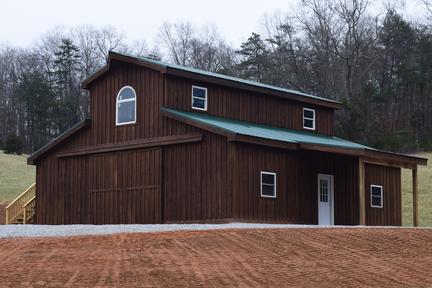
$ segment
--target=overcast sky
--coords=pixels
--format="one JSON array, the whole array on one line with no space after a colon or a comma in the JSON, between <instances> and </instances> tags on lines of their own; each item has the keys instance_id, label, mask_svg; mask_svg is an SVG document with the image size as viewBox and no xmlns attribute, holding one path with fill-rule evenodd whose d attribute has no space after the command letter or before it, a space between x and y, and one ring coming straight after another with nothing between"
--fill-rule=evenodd
<instances>
[{"instance_id":1,"label":"overcast sky","mask_svg":"<svg viewBox=\"0 0 432 288\"><path fill-rule=\"evenodd\" d=\"M266 13L283 12L291 11L297 7L299 0L214 0L210 1L200 0L169 0L149 1L127 0L72 0L68 1L54 0L2 0L0 6L1 11L0 22L0 43L24 47L31 45L36 41L41 34L59 25L70 27L89 24L99 27L111 25L117 28L120 32L125 33L129 42L144 40L150 47L154 45L157 33L163 22L174 22L178 20L187 20L197 25L211 23L216 25L221 35L231 44L237 46L245 40L254 31L259 31L262 16ZM406 0L405 13L411 20L426 13L419 0ZM399 2L404 0L385 0Z\"/></svg>"}]
</instances>

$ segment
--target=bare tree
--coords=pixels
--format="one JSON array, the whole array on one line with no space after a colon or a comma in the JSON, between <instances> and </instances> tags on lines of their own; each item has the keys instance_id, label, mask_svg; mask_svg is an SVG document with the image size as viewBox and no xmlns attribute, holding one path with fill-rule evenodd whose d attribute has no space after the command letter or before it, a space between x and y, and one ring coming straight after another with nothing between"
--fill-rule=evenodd
<instances>
[{"instance_id":1,"label":"bare tree","mask_svg":"<svg viewBox=\"0 0 432 288\"><path fill-rule=\"evenodd\" d=\"M159 37L161 43L167 51L169 59L175 63L181 65L187 65L190 58L190 50L194 29L191 23L187 22L180 22L173 24L165 22L162 26L160 30Z\"/></svg>"},{"instance_id":2,"label":"bare tree","mask_svg":"<svg viewBox=\"0 0 432 288\"><path fill-rule=\"evenodd\" d=\"M432 13L432 0L420 0L425 6L429 12L431 15Z\"/></svg>"},{"instance_id":3,"label":"bare tree","mask_svg":"<svg viewBox=\"0 0 432 288\"><path fill-rule=\"evenodd\" d=\"M360 60L368 57L367 53L373 48L376 40L376 19L371 18L367 12L369 5L369 0L336 0L332 1L316 0L303 0L304 6L309 13L309 17L303 17L301 20L305 31L313 47L326 52L325 58L330 59L329 52L335 55L339 60L343 62L342 70L344 75L343 80L343 90L338 93L341 97L348 99L352 99L355 87L354 88L355 79L366 71L360 69Z\"/></svg>"},{"instance_id":4,"label":"bare tree","mask_svg":"<svg viewBox=\"0 0 432 288\"><path fill-rule=\"evenodd\" d=\"M159 37L161 44L165 49L165 53L170 61L180 65L188 66L209 71L223 71L232 75L232 69L230 69L236 57L233 49L223 41L214 25L207 25L198 29L188 22L179 22L174 24L168 23L164 23L161 28L159 33Z\"/></svg>"},{"instance_id":5,"label":"bare tree","mask_svg":"<svg viewBox=\"0 0 432 288\"><path fill-rule=\"evenodd\" d=\"M98 47L98 51L106 60L108 57L108 51L116 51L120 53L125 52L123 53L128 53L128 47L125 43L125 37L123 33L118 33L116 29L111 26L109 26L97 31L96 36L96 46Z\"/></svg>"}]
</instances>

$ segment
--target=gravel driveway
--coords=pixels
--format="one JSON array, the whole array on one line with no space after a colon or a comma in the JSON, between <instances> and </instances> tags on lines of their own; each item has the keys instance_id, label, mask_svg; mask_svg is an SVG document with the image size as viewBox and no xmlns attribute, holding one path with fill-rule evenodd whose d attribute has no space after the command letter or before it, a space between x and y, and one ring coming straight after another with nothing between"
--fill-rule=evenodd
<instances>
[{"instance_id":1,"label":"gravel driveway","mask_svg":"<svg viewBox=\"0 0 432 288\"><path fill-rule=\"evenodd\" d=\"M176 231L197 231L210 230L233 229L275 229L304 228L327 229L341 228L352 229L417 229L415 228L387 227L341 226L330 226L304 225L282 224L239 223L235 222L234 223L218 224L144 224L122 225L0 225L0 238L21 237L59 237L74 236L97 235L108 235L122 233L150 233Z\"/></svg>"},{"instance_id":2,"label":"gravel driveway","mask_svg":"<svg viewBox=\"0 0 432 288\"><path fill-rule=\"evenodd\" d=\"M55 237L70 236L93 235L107 235L121 233L161 232L178 231L197 231L204 230L227 229L244 229L293 228L315 228L318 226L312 225L299 225L277 224L236 223L228 223L226 224L162 224L146 225L142 224L130 225L4 225L0 226L0 238L19 237Z\"/></svg>"}]
</instances>

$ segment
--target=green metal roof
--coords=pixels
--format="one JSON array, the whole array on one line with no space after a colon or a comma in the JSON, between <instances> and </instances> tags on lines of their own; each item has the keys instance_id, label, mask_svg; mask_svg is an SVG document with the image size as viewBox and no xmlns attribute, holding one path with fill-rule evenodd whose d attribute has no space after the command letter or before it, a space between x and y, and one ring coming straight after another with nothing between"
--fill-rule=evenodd
<instances>
[{"instance_id":1,"label":"green metal roof","mask_svg":"<svg viewBox=\"0 0 432 288\"><path fill-rule=\"evenodd\" d=\"M269 89L280 92L289 93L297 95L315 99L329 102L334 103L341 104L341 102L334 100L313 95L296 90L285 88L283 88L271 85L243 79L222 74L207 71L184 66L180 65L167 63L148 58L142 57L137 57L139 60L167 68L171 68L184 71L203 75L222 79L263 88ZM125 56L132 57L132 56L125 55Z\"/></svg>"},{"instance_id":2,"label":"green metal roof","mask_svg":"<svg viewBox=\"0 0 432 288\"><path fill-rule=\"evenodd\" d=\"M299 144L312 144L335 147L341 148L356 149L365 150L363 149L375 150L375 149L353 142L336 137L327 136L309 132L292 130L236 120L212 116L197 113L187 112L166 108L162 108L162 110L177 116L220 129L230 133L256 137L273 140Z\"/></svg>"}]
</instances>

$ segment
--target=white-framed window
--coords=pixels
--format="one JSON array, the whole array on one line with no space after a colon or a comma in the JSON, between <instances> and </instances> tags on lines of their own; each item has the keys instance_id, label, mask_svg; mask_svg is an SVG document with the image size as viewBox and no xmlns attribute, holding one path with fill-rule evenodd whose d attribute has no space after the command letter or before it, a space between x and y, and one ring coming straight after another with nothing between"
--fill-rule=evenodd
<instances>
[{"instance_id":1,"label":"white-framed window","mask_svg":"<svg viewBox=\"0 0 432 288\"><path fill-rule=\"evenodd\" d=\"M122 125L136 123L136 93L134 89L130 86L123 86L119 91L117 95L116 102L116 125Z\"/></svg>"},{"instance_id":2,"label":"white-framed window","mask_svg":"<svg viewBox=\"0 0 432 288\"><path fill-rule=\"evenodd\" d=\"M276 198L276 173L272 172L269 172L261 171L260 176L260 191L261 197L274 198Z\"/></svg>"},{"instance_id":3,"label":"white-framed window","mask_svg":"<svg viewBox=\"0 0 432 288\"><path fill-rule=\"evenodd\" d=\"M206 111L207 109L207 88L196 86L192 86L192 108L194 109Z\"/></svg>"},{"instance_id":4,"label":"white-framed window","mask_svg":"<svg viewBox=\"0 0 432 288\"><path fill-rule=\"evenodd\" d=\"M371 207L376 208L383 208L383 187L379 185L371 185L370 188L370 199Z\"/></svg>"},{"instance_id":5,"label":"white-framed window","mask_svg":"<svg viewBox=\"0 0 432 288\"><path fill-rule=\"evenodd\" d=\"M306 129L311 130L315 130L315 109L303 108L303 128Z\"/></svg>"}]
</instances>

